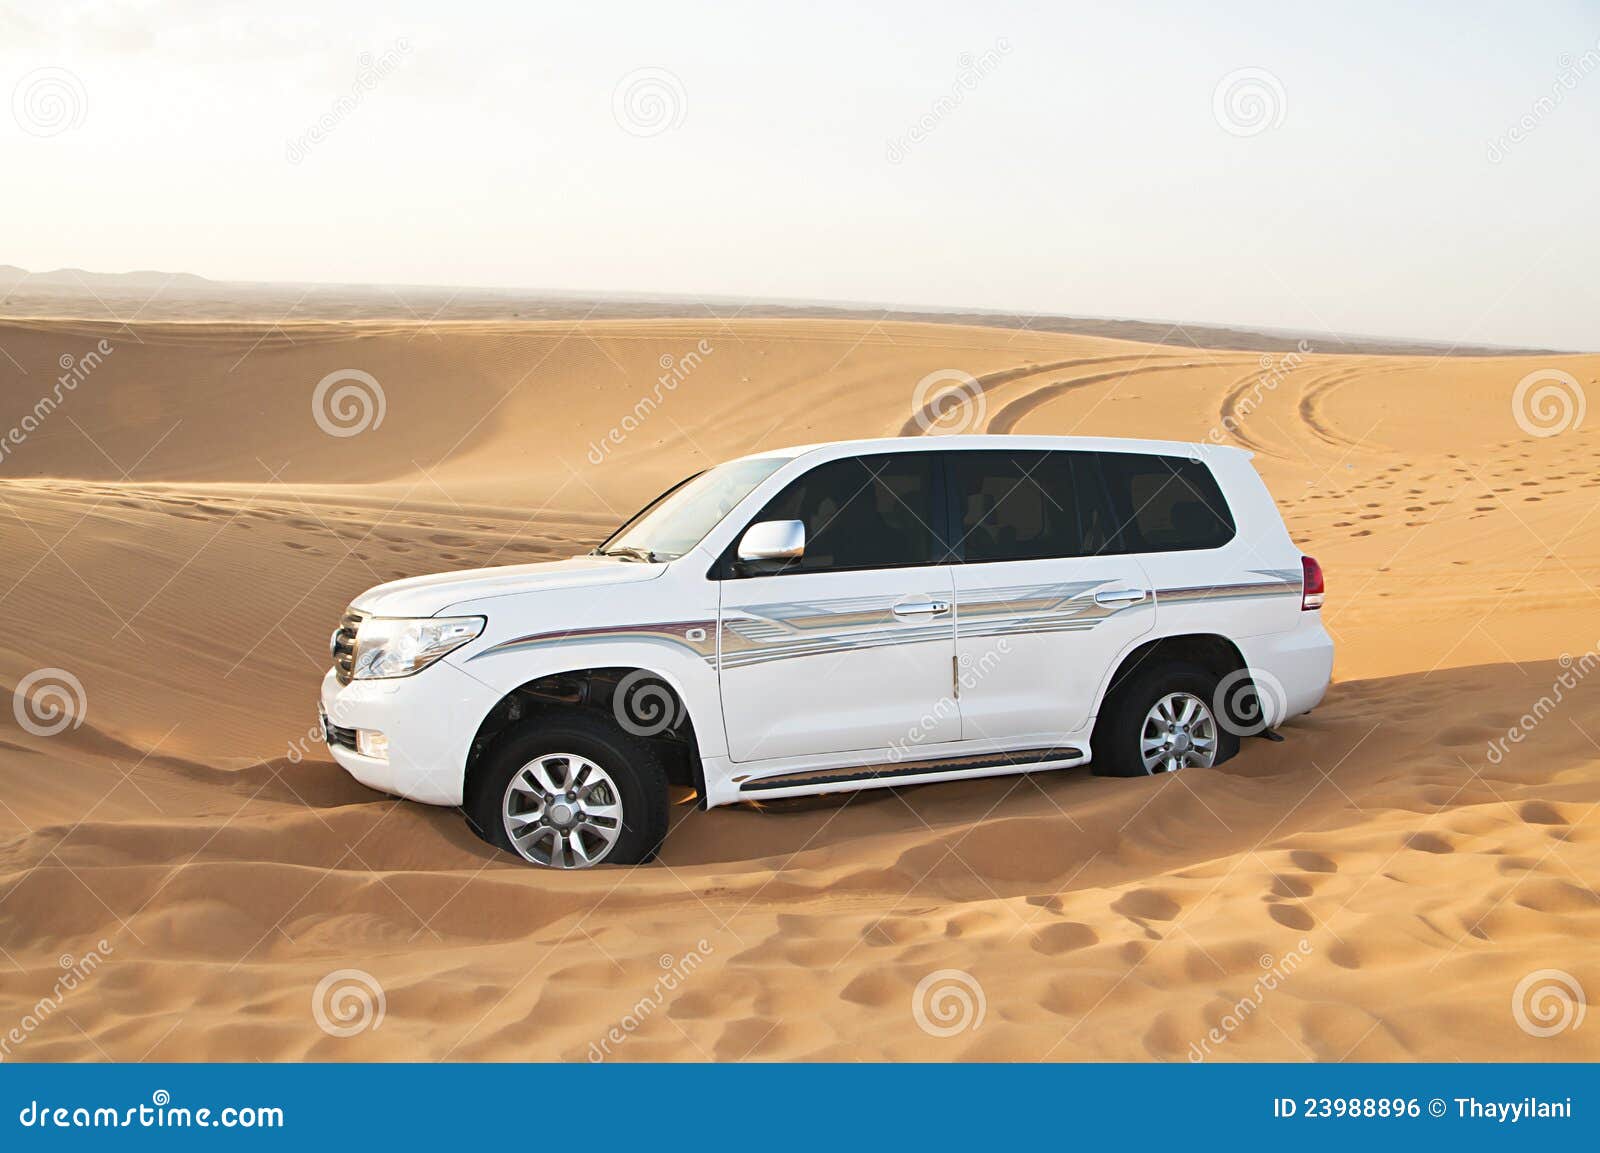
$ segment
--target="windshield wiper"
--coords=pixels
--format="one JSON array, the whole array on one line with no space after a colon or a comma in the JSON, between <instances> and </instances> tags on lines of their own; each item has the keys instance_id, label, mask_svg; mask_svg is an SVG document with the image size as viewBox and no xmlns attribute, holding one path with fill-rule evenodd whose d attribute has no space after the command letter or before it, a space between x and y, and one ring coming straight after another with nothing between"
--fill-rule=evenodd
<instances>
[{"instance_id":1,"label":"windshield wiper","mask_svg":"<svg viewBox=\"0 0 1600 1153\"><path fill-rule=\"evenodd\" d=\"M657 563L657 558L654 552L646 548L635 546L621 546L608 550L596 548L591 555L621 558L646 563Z\"/></svg>"}]
</instances>

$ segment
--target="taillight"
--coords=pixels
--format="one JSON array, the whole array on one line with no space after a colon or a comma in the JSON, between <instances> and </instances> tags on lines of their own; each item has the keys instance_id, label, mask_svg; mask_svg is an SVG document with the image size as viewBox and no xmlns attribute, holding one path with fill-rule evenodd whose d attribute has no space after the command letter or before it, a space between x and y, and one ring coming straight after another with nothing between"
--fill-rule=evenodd
<instances>
[{"instance_id":1,"label":"taillight","mask_svg":"<svg viewBox=\"0 0 1600 1153\"><path fill-rule=\"evenodd\" d=\"M1309 556L1302 556L1303 580L1302 611L1319 609L1323 606L1325 589L1323 572L1317 561Z\"/></svg>"}]
</instances>

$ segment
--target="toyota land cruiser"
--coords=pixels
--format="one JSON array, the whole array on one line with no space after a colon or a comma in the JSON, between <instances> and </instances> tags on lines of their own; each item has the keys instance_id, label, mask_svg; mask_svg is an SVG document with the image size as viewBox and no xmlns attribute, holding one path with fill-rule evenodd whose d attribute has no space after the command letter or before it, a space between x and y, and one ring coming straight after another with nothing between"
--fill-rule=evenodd
<instances>
[{"instance_id":1,"label":"toyota land cruiser","mask_svg":"<svg viewBox=\"0 0 1600 1153\"><path fill-rule=\"evenodd\" d=\"M335 760L367 786L421 802L461 807L479 836L540 866L568 868L649 860L666 835L669 778L695 788L702 806L1092 765L1122 777L1222 764L1243 737L1265 732L1320 702L1330 677L1333 645L1320 620L1324 581L1316 562L1296 549L1246 451L1212 445L1090 438L954 436L837 443L762 453L709 468L659 496L589 554L564 561L430 575L384 584L356 597L330 641L334 664L321 685L323 729Z\"/></svg>"}]
</instances>

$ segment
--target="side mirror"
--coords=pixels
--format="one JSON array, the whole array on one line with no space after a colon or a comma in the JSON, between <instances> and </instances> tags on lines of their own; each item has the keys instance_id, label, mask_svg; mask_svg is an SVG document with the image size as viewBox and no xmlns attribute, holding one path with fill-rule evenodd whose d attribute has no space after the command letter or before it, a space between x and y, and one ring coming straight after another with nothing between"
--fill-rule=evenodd
<instances>
[{"instance_id":1,"label":"side mirror","mask_svg":"<svg viewBox=\"0 0 1600 1153\"><path fill-rule=\"evenodd\" d=\"M742 562L779 562L799 559L803 556L805 547L805 526L801 520L764 521L753 525L743 534L737 549L737 557Z\"/></svg>"}]
</instances>

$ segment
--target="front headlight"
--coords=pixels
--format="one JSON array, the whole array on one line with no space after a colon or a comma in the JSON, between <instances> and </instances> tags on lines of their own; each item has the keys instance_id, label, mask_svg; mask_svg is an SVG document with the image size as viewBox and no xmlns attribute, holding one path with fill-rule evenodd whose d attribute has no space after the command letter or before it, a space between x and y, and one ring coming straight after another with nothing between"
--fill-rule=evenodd
<instances>
[{"instance_id":1,"label":"front headlight","mask_svg":"<svg viewBox=\"0 0 1600 1153\"><path fill-rule=\"evenodd\" d=\"M485 617L427 618L413 619L370 617L360 623L356 638L352 674L352 679L387 679L412 675L477 637L486 625Z\"/></svg>"}]
</instances>

